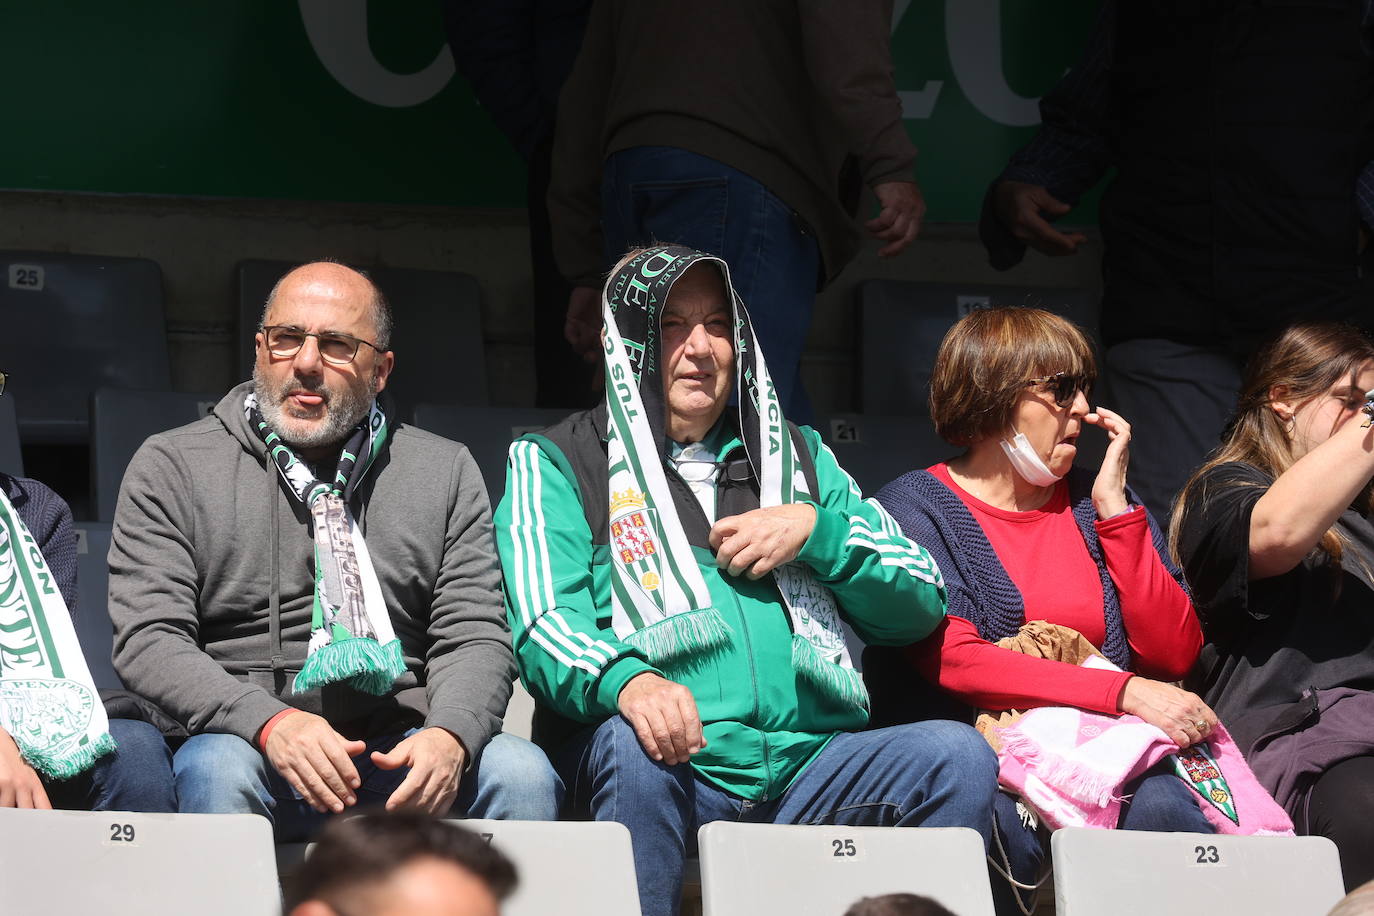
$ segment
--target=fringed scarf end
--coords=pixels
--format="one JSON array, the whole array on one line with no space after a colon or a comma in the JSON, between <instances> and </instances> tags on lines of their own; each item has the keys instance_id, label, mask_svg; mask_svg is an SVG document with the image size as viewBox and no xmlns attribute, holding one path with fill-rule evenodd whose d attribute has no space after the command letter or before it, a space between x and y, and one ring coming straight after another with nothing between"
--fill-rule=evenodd
<instances>
[{"instance_id":1,"label":"fringed scarf end","mask_svg":"<svg viewBox=\"0 0 1374 916\"><path fill-rule=\"evenodd\" d=\"M293 683L293 692L299 694L331 683L346 682L356 690L376 696L384 695L389 691L397 678L406 671L402 648L397 638L384 645L365 636L333 641L311 653Z\"/></svg>"},{"instance_id":2,"label":"fringed scarf end","mask_svg":"<svg viewBox=\"0 0 1374 916\"><path fill-rule=\"evenodd\" d=\"M40 752L26 746L20 739L17 745L25 761L35 770L44 776L54 781L66 781L86 771L101 757L116 750L116 743L108 733L101 735L98 739L61 754L54 755L48 752Z\"/></svg>"},{"instance_id":3,"label":"fringed scarf end","mask_svg":"<svg viewBox=\"0 0 1374 916\"><path fill-rule=\"evenodd\" d=\"M632 633L625 638L626 642L643 652L651 664L669 664L683 659L700 657L714 652L728 644L731 636L731 630L715 607L708 607L692 611L675 614L649 626Z\"/></svg>"},{"instance_id":4,"label":"fringed scarf end","mask_svg":"<svg viewBox=\"0 0 1374 916\"><path fill-rule=\"evenodd\" d=\"M792 662L795 670L826 693L853 709L867 714L869 710L869 697L860 672L828 660L816 649L815 645L803 636L794 633L792 637Z\"/></svg>"}]
</instances>

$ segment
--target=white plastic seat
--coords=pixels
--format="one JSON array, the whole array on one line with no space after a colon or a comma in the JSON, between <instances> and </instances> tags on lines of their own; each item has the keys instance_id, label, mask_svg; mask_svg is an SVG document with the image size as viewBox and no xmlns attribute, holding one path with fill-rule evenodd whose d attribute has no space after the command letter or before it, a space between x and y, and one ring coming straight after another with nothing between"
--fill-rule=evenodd
<instances>
[{"instance_id":1,"label":"white plastic seat","mask_svg":"<svg viewBox=\"0 0 1374 916\"><path fill-rule=\"evenodd\" d=\"M154 814L0 809L0 911L17 914L100 914L104 916L274 916L280 911L271 828L268 820L254 815L206 814Z\"/></svg>"},{"instance_id":2,"label":"white plastic seat","mask_svg":"<svg viewBox=\"0 0 1374 916\"><path fill-rule=\"evenodd\" d=\"M776 913L792 916L836 916L861 897L904 892L929 896L961 916L992 916L993 904L982 840L976 831L966 828L910 828L770 825L715 822L703 826L698 833L704 916L753 916Z\"/></svg>"},{"instance_id":3,"label":"white plastic seat","mask_svg":"<svg viewBox=\"0 0 1374 916\"><path fill-rule=\"evenodd\" d=\"M535 701L521 681L517 679L513 684L513 692L503 721L502 732L530 740L535 706Z\"/></svg>"},{"instance_id":4,"label":"white plastic seat","mask_svg":"<svg viewBox=\"0 0 1374 916\"><path fill-rule=\"evenodd\" d=\"M1323 916L1345 895L1336 845L1323 837L1263 837L1066 828L1055 831L1051 839L1057 916L1155 916L1172 913L1243 913L1247 916Z\"/></svg>"},{"instance_id":5,"label":"white plastic seat","mask_svg":"<svg viewBox=\"0 0 1374 916\"><path fill-rule=\"evenodd\" d=\"M504 916L638 916L640 911L629 831L623 825L611 822L552 822L469 819L456 821L485 838L515 863L519 879L518 888L501 909Z\"/></svg>"}]
</instances>

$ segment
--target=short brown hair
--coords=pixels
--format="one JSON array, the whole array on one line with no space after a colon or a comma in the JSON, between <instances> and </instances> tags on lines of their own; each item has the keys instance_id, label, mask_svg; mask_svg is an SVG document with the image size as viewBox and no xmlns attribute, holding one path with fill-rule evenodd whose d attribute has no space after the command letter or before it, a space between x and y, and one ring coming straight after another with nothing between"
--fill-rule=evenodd
<instances>
[{"instance_id":1,"label":"short brown hair","mask_svg":"<svg viewBox=\"0 0 1374 916\"><path fill-rule=\"evenodd\" d=\"M458 824L413 811L375 811L332 820L319 835L314 850L285 887L285 914L307 900L321 900L337 910L344 908L341 902L372 886L384 884L398 869L427 858L453 864L479 879L498 901L510 895L518 883L512 862L476 833Z\"/></svg>"},{"instance_id":2,"label":"short brown hair","mask_svg":"<svg viewBox=\"0 0 1374 916\"><path fill-rule=\"evenodd\" d=\"M1018 307L976 309L957 322L942 340L932 371L929 401L930 414L940 436L953 445L964 446L982 438L1007 431L1019 392L1028 380L1061 372L1084 377L1090 385L1097 373L1091 345L1081 328L1062 317L1041 309Z\"/></svg>"},{"instance_id":3,"label":"short brown hair","mask_svg":"<svg viewBox=\"0 0 1374 916\"><path fill-rule=\"evenodd\" d=\"M932 898L911 893L893 893L876 897L865 897L855 903L846 911L845 916L955 916L950 910Z\"/></svg>"}]
</instances>

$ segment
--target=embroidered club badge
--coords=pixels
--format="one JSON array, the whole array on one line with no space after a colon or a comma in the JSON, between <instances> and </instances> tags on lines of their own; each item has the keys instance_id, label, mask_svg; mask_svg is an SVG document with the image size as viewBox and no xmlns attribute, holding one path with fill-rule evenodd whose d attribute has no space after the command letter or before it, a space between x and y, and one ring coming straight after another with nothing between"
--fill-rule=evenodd
<instances>
[{"instance_id":1,"label":"embroidered club badge","mask_svg":"<svg viewBox=\"0 0 1374 916\"><path fill-rule=\"evenodd\" d=\"M1203 742L1179 751L1171 757L1177 775L1204 799L1234 823L1239 824L1239 819L1234 804L1234 798L1222 773L1211 753L1207 744Z\"/></svg>"}]
</instances>

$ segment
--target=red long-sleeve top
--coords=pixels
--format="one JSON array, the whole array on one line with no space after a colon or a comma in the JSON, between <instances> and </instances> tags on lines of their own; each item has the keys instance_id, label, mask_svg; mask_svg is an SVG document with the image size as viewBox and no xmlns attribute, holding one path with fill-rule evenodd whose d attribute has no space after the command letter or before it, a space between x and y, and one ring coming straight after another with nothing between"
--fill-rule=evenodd
<instances>
[{"instance_id":1,"label":"red long-sleeve top","mask_svg":"<svg viewBox=\"0 0 1374 916\"><path fill-rule=\"evenodd\" d=\"M1098 569L1087 550L1069 504L1067 483L1060 481L1049 501L1040 509L1024 512L1001 510L979 500L955 484L943 462L928 469L957 495L979 523L1010 578L1022 595L1026 620L1042 620L1071 627L1099 647L1105 636L1102 585ZM977 708L1002 709L1064 704L1106 713L1118 713L1121 693L1132 673L1095 670L1028 656L1001 648L979 637L972 622L951 615L927 638L907 649L909 657L927 679ZM1189 597L1169 573L1153 545L1145 510L1138 506L1123 514L1095 523L1109 575L1118 592L1122 615L1137 674L1164 680L1180 679L1195 661L1202 645L1201 627Z\"/></svg>"}]
</instances>

